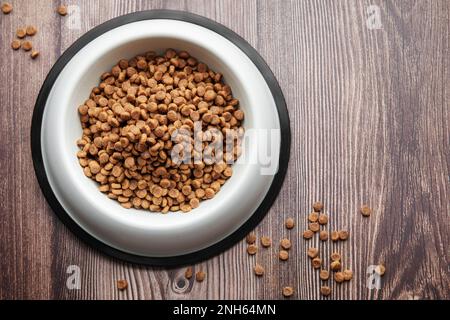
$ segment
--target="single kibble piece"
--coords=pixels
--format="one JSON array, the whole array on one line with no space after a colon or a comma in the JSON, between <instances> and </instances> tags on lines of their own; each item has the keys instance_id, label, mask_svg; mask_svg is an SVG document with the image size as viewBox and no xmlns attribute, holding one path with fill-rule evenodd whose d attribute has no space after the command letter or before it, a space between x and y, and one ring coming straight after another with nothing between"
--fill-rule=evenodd
<instances>
[{"instance_id":1,"label":"single kibble piece","mask_svg":"<svg viewBox=\"0 0 450 320\"><path fill-rule=\"evenodd\" d=\"M261 245L266 248L271 246L272 242L270 238L268 237L262 236L260 240L261 241Z\"/></svg>"},{"instance_id":2,"label":"single kibble piece","mask_svg":"<svg viewBox=\"0 0 450 320\"><path fill-rule=\"evenodd\" d=\"M326 214L322 213L321 213L318 218L318 220L319 224L324 225L328 223L328 216Z\"/></svg>"},{"instance_id":3,"label":"single kibble piece","mask_svg":"<svg viewBox=\"0 0 450 320\"><path fill-rule=\"evenodd\" d=\"M289 255L288 251L284 250L280 250L279 255L279 259L283 261L284 261L288 260L289 256Z\"/></svg>"},{"instance_id":4,"label":"single kibble piece","mask_svg":"<svg viewBox=\"0 0 450 320\"><path fill-rule=\"evenodd\" d=\"M247 248L247 252L249 255L253 255L257 253L257 246L254 244L250 244Z\"/></svg>"},{"instance_id":5,"label":"single kibble piece","mask_svg":"<svg viewBox=\"0 0 450 320\"><path fill-rule=\"evenodd\" d=\"M324 296L329 296L331 293L331 288L328 286L322 286L320 290L321 294Z\"/></svg>"},{"instance_id":6,"label":"single kibble piece","mask_svg":"<svg viewBox=\"0 0 450 320\"><path fill-rule=\"evenodd\" d=\"M255 275L260 276L262 276L263 275L265 270L264 269L261 265L257 264L254 267L254 271Z\"/></svg>"},{"instance_id":7,"label":"single kibble piece","mask_svg":"<svg viewBox=\"0 0 450 320\"><path fill-rule=\"evenodd\" d=\"M25 37L26 35L26 29L24 28L18 28L16 31L16 36L21 39Z\"/></svg>"},{"instance_id":8,"label":"single kibble piece","mask_svg":"<svg viewBox=\"0 0 450 320\"><path fill-rule=\"evenodd\" d=\"M312 222L314 223L309 223L309 230L313 231L314 233L319 231L320 229L320 225L316 222Z\"/></svg>"},{"instance_id":9,"label":"single kibble piece","mask_svg":"<svg viewBox=\"0 0 450 320\"><path fill-rule=\"evenodd\" d=\"M60 5L57 10L58 14L62 16L66 16L68 12L67 7L64 5Z\"/></svg>"},{"instance_id":10,"label":"single kibble piece","mask_svg":"<svg viewBox=\"0 0 450 320\"><path fill-rule=\"evenodd\" d=\"M12 49L17 50L21 47L21 41L16 39L12 41L11 45Z\"/></svg>"},{"instance_id":11,"label":"single kibble piece","mask_svg":"<svg viewBox=\"0 0 450 320\"><path fill-rule=\"evenodd\" d=\"M31 54L30 55L32 59L36 59L39 55L40 54L39 51L33 50Z\"/></svg>"},{"instance_id":12,"label":"single kibble piece","mask_svg":"<svg viewBox=\"0 0 450 320\"><path fill-rule=\"evenodd\" d=\"M311 248L308 249L307 253L310 258L313 259L317 257L319 253L319 250L316 248L311 247Z\"/></svg>"},{"instance_id":13,"label":"single kibble piece","mask_svg":"<svg viewBox=\"0 0 450 320\"><path fill-rule=\"evenodd\" d=\"M117 287L119 290L123 290L127 289L128 285L128 282L126 280L122 279L123 280L118 280L117 283Z\"/></svg>"},{"instance_id":14,"label":"single kibble piece","mask_svg":"<svg viewBox=\"0 0 450 320\"><path fill-rule=\"evenodd\" d=\"M362 205L360 209L361 214L365 217L369 217L371 215L372 211L370 207L366 205Z\"/></svg>"},{"instance_id":15,"label":"single kibble piece","mask_svg":"<svg viewBox=\"0 0 450 320\"><path fill-rule=\"evenodd\" d=\"M320 270L320 272L319 276L321 280L325 281L329 279L329 271L327 270L322 270L324 269Z\"/></svg>"},{"instance_id":16,"label":"single kibble piece","mask_svg":"<svg viewBox=\"0 0 450 320\"><path fill-rule=\"evenodd\" d=\"M340 261L341 259L341 255L337 252L333 252L331 255L331 260L334 261Z\"/></svg>"},{"instance_id":17,"label":"single kibble piece","mask_svg":"<svg viewBox=\"0 0 450 320\"><path fill-rule=\"evenodd\" d=\"M344 240L344 241L348 239L349 235L348 231L342 230L340 231L339 232L339 238L340 240Z\"/></svg>"},{"instance_id":18,"label":"single kibble piece","mask_svg":"<svg viewBox=\"0 0 450 320\"><path fill-rule=\"evenodd\" d=\"M188 267L185 271L185 278L187 279L191 279L193 275L193 269L192 267Z\"/></svg>"},{"instance_id":19,"label":"single kibble piece","mask_svg":"<svg viewBox=\"0 0 450 320\"><path fill-rule=\"evenodd\" d=\"M353 272L351 270L347 269L343 271L344 276L344 280L346 281L350 281L351 280L353 276Z\"/></svg>"},{"instance_id":20,"label":"single kibble piece","mask_svg":"<svg viewBox=\"0 0 450 320\"><path fill-rule=\"evenodd\" d=\"M200 272L199 270L196 274L196 280L197 282L201 282L205 279L206 275L206 273L205 272L200 270Z\"/></svg>"},{"instance_id":21,"label":"single kibble piece","mask_svg":"<svg viewBox=\"0 0 450 320\"><path fill-rule=\"evenodd\" d=\"M338 241L339 239L339 232L337 231L332 231L331 234L331 240L334 241Z\"/></svg>"},{"instance_id":22,"label":"single kibble piece","mask_svg":"<svg viewBox=\"0 0 450 320\"><path fill-rule=\"evenodd\" d=\"M314 269L317 269L321 267L322 263L322 262L321 258L317 257L312 260L312 265Z\"/></svg>"},{"instance_id":23,"label":"single kibble piece","mask_svg":"<svg viewBox=\"0 0 450 320\"><path fill-rule=\"evenodd\" d=\"M317 222L319 217L319 214L317 212L313 212L309 214L308 219L311 222Z\"/></svg>"},{"instance_id":24,"label":"single kibble piece","mask_svg":"<svg viewBox=\"0 0 450 320\"><path fill-rule=\"evenodd\" d=\"M336 272L334 275L334 279L337 283L341 283L345 280L344 273L342 272Z\"/></svg>"},{"instance_id":25,"label":"single kibble piece","mask_svg":"<svg viewBox=\"0 0 450 320\"><path fill-rule=\"evenodd\" d=\"M1 5L1 9L4 14L8 14L13 10L13 6L9 3L6 2Z\"/></svg>"},{"instance_id":26,"label":"single kibble piece","mask_svg":"<svg viewBox=\"0 0 450 320\"><path fill-rule=\"evenodd\" d=\"M30 51L32 48L32 43L29 41L24 41L22 45L22 49L26 51Z\"/></svg>"},{"instance_id":27,"label":"single kibble piece","mask_svg":"<svg viewBox=\"0 0 450 320\"><path fill-rule=\"evenodd\" d=\"M384 265L383 264L379 264L375 269L375 272L381 276L383 276L385 273L386 269Z\"/></svg>"},{"instance_id":28,"label":"single kibble piece","mask_svg":"<svg viewBox=\"0 0 450 320\"><path fill-rule=\"evenodd\" d=\"M319 234L319 239L322 241L327 241L328 239L328 231L324 230L321 230Z\"/></svg>"},{"instance_id":29,"label":"single kibble piece","mask_svg":"<svg viewBox=\"0 0 450 320\"><path fill-rule=\"evenodd\" d=\"M284 287L283 286L282 293L284 297L289 297L293 295L294 291L294 289L292 287L288 286Z\"/></svg>"},{"instance_id":30,"label":"single kibble piece","mask_svg":"<svg viewBox=\"0 0 450 320\"><path fill-rule=\"evenodd\" d=\"M313 207L314 211L319 212L323 209L323 204L319 201L314 203L313 202Z\"/></svg>"},{"instance_id":31,"label":"single kibble piece","mask_svg":"<svg viewBox=\"0 0 450 320\"><path fill-rule=\"evenodd\" d=\"M308 229L309 230L305 230L303 233L303 238L306 239L310 239L314 236L314 232Z\"/></svg>"},{"instance_id":32,"label":"single kibble piece","mask_svg":"<svg viewBox=\"0 0 450 320\"><path fill-rule=\"evenodd\" d=\"M340 261L336 260L337 261L332 261L330 265L330 269L333 271L339 271L341 269L341 265Z\"/></svg>"},{"instance_id":33,"label":"single kibble piece","mask_svg":"<svg viewBox=\"0 0 450 320\"><path fill-rule=\"evenodd\" d=\"M295 222L293 218L287 218L285 222L285 226L287 229L291 229L294 228L295 224Z\"/></svg>"},{"instance_id":34,"label":"single kibble piece","mask_svg":"<svg viewBox=\"0 0 450 320\"><path fill-rule=\"evenodd\" d=\"M291 241L288 239L282 239L280 242L281 249L282 248L287 250L291 248Z\"/></svg>"},{"instance_id":35,"label":"single kibble piece","mask_svg":"<svg viewBox=\"0 0 450 320\"><path fill-rule=\"evenodd\" d=\"M37 32L37 28L34 26L30 25L26 27L26 35L30 36L34 36Z\"/></svg>"},{"instance_id":36,"label":"single kibble piece","mask_svg":"<svg viewBox=\"0 0 450 320\"><path fill-rule=\"evenodd\" d=\"M246 238L246 242L249 244L254 244L256 240L256 236L255 233L249 233Z\"/></svg>"}]
</instances>

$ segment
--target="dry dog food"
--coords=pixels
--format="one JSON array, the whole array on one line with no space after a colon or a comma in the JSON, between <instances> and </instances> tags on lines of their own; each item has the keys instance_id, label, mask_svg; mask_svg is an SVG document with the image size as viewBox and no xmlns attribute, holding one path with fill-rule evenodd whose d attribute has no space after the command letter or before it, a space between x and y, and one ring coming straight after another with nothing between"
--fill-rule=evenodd
<instances>
[{"instance_id":1,"label":"dry dog food","mask_svg":"<svg viewBox=\"0 0 450 320\"><path fill-rule=\"evenodd\" d=\"M308 219L310 222L314 223L318 221L319 215L317 212L313 212L309 214Z\"/></svg>"},{"instance_id":2,"label":"dry dog food","mask_svg":"<svg viewBox=\"0 0 450 320\"><path fill-rule=\"evenodd\" d=\"M360 210L361 214L365 217L369 217L371 215L372 211L370 207L366 205L362 205L364 206L361 206Z\"/></svg>"},{"instance_id":3,"label":"dry dog food","mask_svg":"<svg viewBox=\"0 0 450 320\"><path fill-rule=\"evenodd\" d=\"M322 211L323 207L323 204L319 201L314 203L313 204L313 210L316 212L318 212Z\"/></svg>"},{"instance_id":4,"label":"dry dog food","mask_svg":"<svg viewBox=\"0 0 450 320\"><path fill-rule=\"evenodd\" d=\"M320 230L320 226L319 223L315 222L311 223L309 223L309 230L313 231L314 233L319 231Z\"/></svg>"},{"instance_id":5,"label":"dry dog food","mask_svg":"<svg viewBox=\"0 0 450 320\"><path fill-rule=\"evenodd\" d=\"M68 12L67 9L68 8L64 5L60 5L57 9L58 14L62 16L66 16Z\"/></svg>"},{"instance_id":6,"label":"dry dog food","mask_svg":"<svg viewBox=\"0 0 450 320\"><path fill-rule=\"evenodd\" d=\"M262 236L260 240L262 246L267 248L271 246L272 242L272 241L269 237L263 236Z\"/></svg>"},{"instance_id":7,"label":"dry dog food","mask_svg":"<svg viewBox=\"0 0 450 320\"><path fill-rule=\"evenodd\" d=\"M24 28L18 28L16 31L16 36L20 39L24 38L26 35L26 29Z\"/></svg>"},{"instance_id":8,"label":"dry dog food","mask_svg":"<svg viewBox=\"0 0 450 320\"><path fill-rule=\"evenodd\" d=\"M33 50L30 55L32 59L36 59L39 55L40 54L39 51Z\"/></svg>"},{"instance_id":9,"label":"dry dog food","mask_svg":"<svg viewBox=\"0 0 450 320\"><path fill-rule=\"evenodd\" d=\"M32 42L28 41L24 41L22 44L22 49L26 51L30 51L32 48Z\"/></svg>"},{"instance_id":10,"label":"dry dog food","mask_svg":"<svg viewBox=\"0 0 450 320\"><path fill-rule=\"evenodd\" d=\"M329 271L327 270L321 269L323 270L320 270L319 276L321 280L325 281L329 279Z\"/></svg>"},{"instance_id":11,"label":"dry dog food","mask_svg":"<svg viewBox=\"0 0 450 320\"><path fill-rule=\"evenodd\" d=\"M347 269L343 271L344 279L346 281L350 281L353 277L353 272L351 270Z\"/></svg>"},{"instance_id":12,"label":"dry dog food","mask_svg":"<svg viewBox=\"0 0 450 320\"><path fill-rule=\"evenodd\" d=\"M331 234L331 240L334 241L338 241L339 239L339 232L337 231L332 231Z\"/></svg>"},{"instance_id":13,"label":"dry dog food","mask_svg":"<svg viewBox=\"0 0 450 320\"><path fill-rule=\"evenodd\" d=\"M319 233L319 239L322 241L327 241L328 239L328 231L324 230L321 230Z\"/></svg>"},{"instance_id":14,"label":"dry dog food","mask_svg":"<svg viewBox=\"0 0 450 320\"><path fill-rule=\"evenodd\" d=\"M319 250L316 248L309 248L307 253L310 258L312 259L317 257L319 253Z\"/></svg>"},{"instance_id":15,"label":"dry dog food","mask_svg":"<svg viewBox=\"0 0 450 320\"><path fill-rule=\"evenodd\" d=\"M314 232L308 229L309 230L305 230L303 233L303 237L306 239L310 239L314 236Z\"/></svg>"},{"instance_id":16,"label":"dry dog food","mask_svg":"<svg viewBox=\"0 0 450 320\"><path fill-rule=\"evenodd\" d=\"M254 244L256 241L256 237L255 233L251 233L247 235L246 238L246 242L249 244Z\"/></svg>"},{"instance_id":17,"label":"dry dog food","mask_svg":"<svg viewBox=\"0 0 450 320\"><path fill-rule=\"evenodd\" d=\"M83 132L77 144L81 150L77 154L85 175L99 183L99 190L107 194L109 198L116 200L125 208L138 208L158 212L180 211L187 212L199 206L201 201L213 198L234 171L229 163L237 159L241 153L240 147L244 132L241 122L245 114L238 108L239 101L233 97L230 87L223 83L222 75L212 70L185 51L178 52L169 48L162 56L152 52L137 56L130 60L121 59L110 71L103 74L99 85L92 89L90 96L78 109ZM222 143L224 151L220 153L210 146L209 141ZM174 153L187 160L178 162L172 157ZM231 141L221 140L223 135L232 137ZM194 130L197 124L201 127L199 131ZM202 161L194 161L199 155ZM218 156L222 161L216 162ZM197 135L192 137L192 131Z\"/></svg>"},{"instance_id":18,"label":"dry dog food","mask_svg":"<svg viewBox=\"0 0 450 320\"><path fill-rule=\"evenodd\" d=\"M206 279L206 273L203 271L201 270L197 272L196 275L196 280L197 282L201 282L204 281L205 277Z\"/></svg>"},{"instance_id":19,"label":"dry dog food","mask_svg":"<svg viewBox=\"0 0 450 320\"><path fill-rule=\"evenodd\" d=\"M337 271L341 270L341 264L339 260L335 260L337 261L332 261L330 265L330 269L333 271Z\"/></svg>"},{"instance_id":20,"label":"dry dog food","mask_svg":"<svg viewBox=\"0 0 450 320\"><path fill-rule=\"evenodd\" d=\"M318 218L318 220L319 224L324 225L328 223L328 216L326 214L322 213L321 213Z\"/></svg>"},{"instance_id":21,"label":"dry dog food","mask_svg":"<svg viewBox=\"0 0 450 320\"><path fill-rule=\"evenodd\" d=\"M328 286L322 286L320 290L321 294L324 296L329 296L331 293L331 288Z\"/></svg>"},{"instance_id":22,"label":"dry dog food","mask_svg":"<svg viewBox=\"0 0 450 320\"><path fill-rule=\"evenodd\" d=\"M294 228L295 224L295 222L293 218L287 218L285 222L285 226L287 229L291 229Z\"/></svg>"},{"instance_id":23,"label":"dry dog food","mask_svg":"<svg viewBox=\"0 0 450 320\"><path fill-rule=\"evenodd\" d=\"M383 264L379 264L375 269L376 273L377 273L381 276L383 276L385 273L386 269L384 265Z\"/></svg>"},{"instance_id":24,"label":"dry dog food","mask_svg":"<svg viewBox=\"0 0 450 320\"><path fill-rule=\"evenodd\" d=\"M11 45L12 49L17 50L21 47L21 41L16 39L12 41Z\"/></svg>"},{"instance_id":25,"label":"dry dog food","mask_svg":"<svg viewBox=\"0 0 450 320\"><path fill-rule=\"evenodd\" d=\"M185 272L185 278L187 279L191 279L193 275L193 269L192 267L188 267Z\"/></svg>"},{"instance_id":26,"label":"dry dog food","mask_svg":"<svg viewBox=\"0 0 450 320\"><path fill-rule=\"evenodd\" d=\"M247 248L247 252L249 255L253 255L257 253L257 246L253 244L249 245Z\"/></svg>"},{"instance_id":27,"label":"dry dog food","mask_svg":"<svg viewBox=\"0 0 450 320\"><path fill-rule=\"evenodd\" d=\"M281 248L286 249L284 250L289 250L291 247L291 242L290 240L285 238L280 241L280 244Z\"/></svg>"},{"instance_id":28,"label":"dry dog food","mask_svg":"<svg viewBox=\"0 0 450 320\"><path fill-rule=\"evenodd\" d=\"M285 261L288 260L289 256L289 255L288 251L284 250L280 250L279 254L279 258L281 261Z\"/></svg>"},{"instance_id":29,"label":"dry dog food","mask_svg":"<svg viewBox=\"0 0 450 320\"><path fill-rule=\"evenodd\" d=\"M348 231L344 230L340 230L342 231L339 231L339 238L340 240L344 240L344 241L348 239L349 235Z\"/></svg>"},{"instance_id":30,"label":"dry dog food","mask_svg":"<svg viewBox=\"0 0 450 320\"><path fill-rule=\"evenodd\" d=\"M334 275L334 279L337 283L341 283L345 280L344 275L344 273L342 272L336 272Z\"/></svg>"},{"instance_id":31,"label":"dry dog food","mask_svg":"<svg viewBox=\"0 0 450 320\"><path fill-rule=\"evenodd\" d=\"M34 26L30 25L26 27L26 35L30 36L34 36L37 32L37 28Z\"/></svg>"},{"instance_id":32,"label":"dry dog food","mask_svg":"<svg viewBox=\"0 0 450 320\"><path fill-rule=\"evenodd\" d=\"M337 252L333 252L331 255L331 260L334 261L340 261L341 259L341 255Z\"/></svg>"},{"instance_id":33,"label":"dry dog food","mask_svg":"<svg viewBox=\"0 0 450 320\"><path fill-rule=\"evenodd\" d=\"M312 265L314 269L317 269L321 267L322 263L322 259L318 257L314 258L312 261Z\"/></svg>"},{"instance_id":34,"label":"dry dog food","mask_svg":"<svg viewBox=\"0 0 450 320\"><path fill-rule=\"evenodd\" d=\"M13 9L13 7L10 3L4 2L6 3L2 3L1 7L1 11L5 14L9 14Z\"/></svg>"},{"instance_id":35,"label":"dry dog food","mask_svg":"<svg viewBox=\"0 0 450 320\"><path fill-rule=\"evenodd\" d=\"M262 276L264 273L264 269L261 265L257 264L254 267L254 271L255 275L260 276Z\"/></svg>"},{"instance_id":36,"label":"dry dog food","mask_svg":"<svg viewBox=\"0 0 450 320\"><path fill-rule=\"evenodd\" d=\"M293 295L294 291L294 289L292 287L288 286L284 287L283 286L282 293L284 297L289 297Z\"/></svg>"},{"instance_id":37,"label":"dry dog food","mask_svg":"<svg viewBox=\"0 0 450 320\"><path fill-rule=\"evenodd\" d=\"M117 280L117 284L116 282L117 287L119 290L123 290L127 289L128 285L128 282L127 281L122 279L123 280Z\"/></svg>"}]
</instances>

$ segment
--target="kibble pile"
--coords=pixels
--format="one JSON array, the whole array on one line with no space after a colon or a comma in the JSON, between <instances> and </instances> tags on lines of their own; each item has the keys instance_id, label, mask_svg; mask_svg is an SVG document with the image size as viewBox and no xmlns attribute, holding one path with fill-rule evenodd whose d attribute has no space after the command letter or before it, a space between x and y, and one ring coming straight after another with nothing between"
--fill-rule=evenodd
<instances>
[{"instance_id":1,"label":"kibble pile","mask_svg":"<svg viewBox=\"0 0 450 320\"><path fill-rule=\"evenodd\" d=\"M77 144L81 150L77 154L85 175L99 183L99 189L126 208L141 208L157 212L180 211L187 212L199 206L202 200L211 199L232 174L231 163L238 158L241 152L240 147L244 132L242 125L244 114L239 108L239 101L233 97L230 86L223 83L221 74L212 70L185 51L178 52L170 48L162 55L150 52L128 60L122 59L110 71L103 74L99 85L93 89L88 100L78 108L83 132ZM186 152L193 157L200 155L202 162L179 163L171 158L172 150L182 155ZM173 143L172 136L176 130L193 133L196 122L203 128L197 133L201 143L194 143L193 136L181 135ZM210 147L212 141L223 143L223 154ZM225 137L232 135L232 145ZM224 159L217 163L216 158Z\"/></svg>"}]
</instances>

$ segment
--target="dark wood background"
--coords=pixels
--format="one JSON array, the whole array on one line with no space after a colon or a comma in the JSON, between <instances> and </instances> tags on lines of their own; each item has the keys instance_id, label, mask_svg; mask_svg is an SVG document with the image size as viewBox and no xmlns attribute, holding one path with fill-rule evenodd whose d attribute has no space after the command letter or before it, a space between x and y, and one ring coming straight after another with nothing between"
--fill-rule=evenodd
<instances>
[{"instance_id":1,"label":"dark wood background","mask_svg":"<svg viewBox=\"0 0 450 320\"><path fill-rule=\"evenodd\" d=\"M65 1L69 5L78 5L81 13L81 29L70 29L66 23L69 17L61 18L54 11L61 1L40 1L10 0L14 6L13 14L0 16L0 137L0 298L115 299L280 299L282 286L294 286L296 299L319 299L319 279L306 256L307 242L301 238L312 201L322 199L331 218L330 229L348 228L351 235L348 242L323 246L325 256L335 249L342 251L346 265L354 270L354 281L340 285L333 284L333 299L450 299L450 186L449 182L450 156L449 140L450 100L450 2L446 0L412 1L353 0L293 1L190 1ZM184 269L163 269L132 265L112 259L87 246L73 235L54 215L44 199L34 174L30 150L30 124L35 99L49 69L64 50L86 31L109 19L126 13L155 8L187 10L218 21L238 33L260 52L274 72L284 92L291 118L292 148L288 173L280 196L255 233L273 237L274 246L248 258L244 241L218 256L194 266L207 271L207 280L202 283L183 280ZM31 40L42 55L34 61L23 51L15 52L9 48L16 28L28 24L35 24L40 32ZM383 261L387 269L380 290L369 290L366 285L366 267ZM81 268L81 290L66 289L67 268L71 264ZM277 242L284 236L293 241L289 262L279 263L277 257ZM367 25L368 7L373 4L379 6L382 28L376 29ZM374 208L374 214L366 220L356 212L363 202ZM283 225L284 218L291 216L297 219L297 228L288 232ZM267 269L264 277L256 278L251 270L256 261ZM128 291L120 292L115 288L115 280L126 278L130 284Z\"/></svg>"}]
</instances>

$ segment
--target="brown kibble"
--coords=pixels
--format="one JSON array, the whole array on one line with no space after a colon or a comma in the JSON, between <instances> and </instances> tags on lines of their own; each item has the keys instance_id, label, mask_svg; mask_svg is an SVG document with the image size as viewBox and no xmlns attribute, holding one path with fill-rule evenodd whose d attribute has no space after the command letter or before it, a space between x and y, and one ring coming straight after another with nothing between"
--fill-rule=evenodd
<instances>
[{"instance_id":1,"label":"brown kibble","mask_svg":"<svg viewBox=\"0 0 450 320\"><path fill-rule=\"evenodd\" d=\"M290 240L285 238L280 241L280 244L281 248L285 249L287 250L291 248L291 242Z\"/></svg>"},{"instance_id":2,"label":"brown kibble","mask_svg":"<svg viewBox=\"0 0 450 320\"><path fill-rule=\"evenodd\" d=\"M319 239L322 241L327 241L328 239L328 231L324 230L321 230L319 234Z\"/></svg>"},{"instance_id":3,"label":"brown kibble","mask_svg":"<svg viewBox=\"0 0 450 320\"><path fill-rule=\"evenodd\" d=\"M279 259L283 261L284 261L288 260L289 256L289 255L288 251L284 250L280 250L279 255Z\"/></svg>"},{"instance_id":4,"label":"brown kibble","mask_svg":"<svg viewBox=\"0 0 450 320\"><path fill-rule=\"evenodd\" d=\"M345 281L349 281L351 280L353 276L353 272L351 270L347 269L343 271L344 279Z\"/></svg>"},{"instance_id":5,"label":"brown kibble","mask_svg":"<svg viewBox=\"0 0 450 320\"><path fill-rule=\"evenodd\" d=\"M257 253L257 246L253 244L250 244L247 248L247 252L249 255L253 255Z\"/></svg>"},{"instance_id":6,"label":"brown kibble","mask_svg":"<svg viewBox=\"0 0 450 320\"><path fill-rule=\"evenodd\" d=\"M34 26L30 25L26 27L26 35L30 36L34 36L37 32L37 28Z\"/></svg>"},{"instance_id":7,"label":"brown kibble","mask_svg":"<svg viewBox=\"0 0 450 320\"><path fill-rule=\"evenodd\" d=\"M12 41L11 46L12 49L17 50L21 47L21 41L16 39Z\"/></svg>"},{"instance_id":8,"label":"brown kibble","mask_svg":"<svg viewBox=\"0 0 450 320\"><path fill-rule=\"evenodd\" d=\"M305 230L303 233L303 238L306 239L310 239L314 236L314 232L308 229L309 230Z\"/></svg>"},{"instance_id":9,"label":"brown kibble","mask_svg":"<svg viewBox=\"0 0 450 320\"><path fill-rule=\"evenodd\" d=\"M265 270L264 269L261 265L257 264L254 267L254 271L255 275L260 276L262 276L263 275Z\"/></svg>"},{"instance_id":10,"label":"brown kibble","mask_svg":"<svg viewBox=\"0 0 450 320\"><path fill-rule=\"evenodd\" d=\"M366 205L362 205L360 209L361 214L365 217L369 217L371 215L372 211L370 207Z\"/></svg>"},{"instance_id":11,"label":"brown kibble","mask_svg":"<svg viewBox=\"0 0 450 320\"><path fill-rule=\"evenodd\" d=\"M270 238L268 237L262 236L260 239L260 241L263 247L267 247L266 248L271 246L272 242Z\"/></svg>"},{"instance_id":12,"label":"brown kibble","mask_svg":"<svg viewBox=\"0 0 450 320\"><path fill-rule=\"evenodd\" d=\"M60 5L57 9L57 13L62 16L66 16L68 12L67 7L64 5Z\"/></svg>"},{"instance_id":13,"label":"brown kibble","mask_svg":"<svg viewBox=\"0 0 450 320\"><path fill-rule=\"evenodd\" d=\"M321 267L322 263L322 259L318 257L314 258L312 261L312 265L314 269L317 269Z\"/></svg>"},{"instance_id":14,"label":"brown kibble","mask_svg":"<svg viewBox=\"0 0 450 320\"><path fill-rule=\"evenodd\" d=\"M4 14L8 14L13 10L13 6L9 3L6 2L1 5L1 9Z\"/></svg>"},{"instance_id":15,"label":"brown kibble","mask_svg":"<svg viewBox=\"0 0 450 320\"><path fill-rule=\"evenodd\" d=\"M254 233L249 233L246 237L246 242L249 244L254 244L256 241L256 234Z\"/></svg>"},{"instance_id":16,"label":"brown kibble","mask_svg":"<svg viewBox=\"0 0 450 320\"><path fill-rule=\"evenodd\" d=\"M328 223L328 216L326 214L322 213L319 216L318 220L319 224L324 225Z\"/></svg>"},{"instance_id":17,"label":"brown kibble","mask_svg":"<svg viewBox=\"0 0 450 320\"><path fill-rule=\"evenodd\" d=\"M313 202L313 207L314 211L319 212L323 209L323 204L319 201L314 203Z\"/></svg>"},{"instance_id":18,"label":"brown kibble","mask_svg":"<svg viewBox=\"0 0 450 320\"><path fill-rule=\"evenodd\" d=\"M331 240L334 241L338 241L339 239L339 232L337 231L332 231L331 234Z\"/></svg>"},{"instance_id":19,"label":"brown kibble","mask_svg":"<svg viewBox=\"0 0 450 320\"><path fill-rule=\"evenodd\" d=\"M312 248L309 248L307 252L308 256L312 259L317 257L319 253L319 250L316 248L310 247Z\"/></svg>"},{"instance_id":20,"label":"brown kibble","mask_svg":"<svg viewBox=\"0 0 450 320\"><path fill-rule=\"evenodd\" d=\"M342 272L336 272L334 275L334 279L337 283L341 283L345 280L344 273Z\"/></svg>"},{"instance_id":21,"label":"brown kibble","mask_svg":"<svg viewBox=\"0 0 450 320\"><path fill-rule=\"evenodd\" d=\"M348 239L349 235L348 231L342 230L340 231L339 232L339 239L344 241Z\"/></svg>"},{"instance_id":22,"label":"brown kibble","mask_svg":"<svg viewBox=\"0 0 450 320\"><path fill-rule=\"evenodd\" d=\"M319 231L320 229L320 225L316 222L312 222L314 223L309 223L309 230L313 231L314 233Z\"/></svg>"},{"instance_id":23,"label":"brown kibble","mask_svg":"<svg viewBox=\"0 0 450 320\"><path fill-rule=\"evenodd\" d=\"M329 296L331 293L331 288L328 286L322 286L320 290L321 294L324 296Z\"/></svg>"},{"instance_id":24,"label":"brown kibble","mask_svg":"<svg viewBox=\"0 0 450 320\"><path fill-rule=\"evenodd\" d=\"M321 280L325 281L329 279L329 271L327 270L322 269L321 271L320 269L320 273L319 276Z\"/></svg>"},{"instance_id":25,"label":"brown kibble","mask_svg":"<svg viewBox=\"0 0 450 320\"><path fill-rule=\"evenodd\" d=\"M16 31L16 36L21 39L25 37L26 35L26 29L24 28L18 28Z\"/></svg>"},{"instance_id":26,"label":"brown kibble","mask_svg":"<svg viewBox=\"0 0 450 320\"><path fill-rule=\"evenodd\" d=\"M32 59L36 59L39 55L40 54L39 51L33 50L31 54L30 55Z\"/></svg>"},{"instance_id":27,"label":"brown kibble","mask_svg":"<svg viewBox=\"0 0 450 320\"><path fill-rule=\"evenodd\" d=\"M283 286L282 293L284 297L289 297L293 295L294 293L294 289L292 287L288 286L284 287Z\"/></svg>"},{"instance_id":28,"label":"brown kibble","mask_svg":"<svg viewBox=\"0 0 450 320\"><path fill-rule=\"evenodd\" d=\"M291 229L294 228L295 224L295 222L293 218L287 218L285 222L285 226L287 229Z\"/></svg>"},{"instance_id":29,"label":"brown kibble","mask_svg":"<svg viewBox=\"0 0 450 320\"><path fill-rule=\"evenodd\" d=\"M191 279L193 275L193 269L192 267L188 267L185 272L185 278L187 279Z\"/></svg>"},{"instance_id":30,"label":"brown kibble","mask_svg":"<svg viewBox=\"0 0 450 320\"><path fill-rule=\"evenodd\" d=\"M334 261L340 261L341 259L341 255L337 252L333 252L331 255L331 260Z\"/></svg>"},{"instance_id":31,"label":"brown kibble","mask_svg":"<svg viewBox=\"0 0 450 320\"><path fill-rule=\"evenodd\" d=\"M122 279L123 280L117 280L117 288L122 291L128 288L128 282L126 280Z\"/></svg>"},{"instance_id":32,"label":"brown kibble","mask_svg":"<svg viewBox=\"0 0 450 320\"><path fill-rule=\"evenodd\" d=\"M317 212L313 212L309 214L308 219L311 222L317 222L319 217L319 214Z\"/></svg>"},{"instance_id":33,"label":"brown kibble","mask_svg":"<svg viewBox=\"0 0 450 320\"><path fill-rule=\"evenodd\" d=\"M207 90L204 95L205 102L206 101L211 101L215 99L217 95L215 91L213 90Z\"/></svg>"},{"instance_id":34,"label":"brown kibble","mask_svg":"<svg viewBox=\"0 0 450 320\"><path fill-rule=\"evenodd\" d=\"M337 261L332 261L330 265L330 269L333 271L339 271L341 269L341 265L340 261L336 260Z\"/></svg>"},{"instance_id":35,"label":"brown kibble","mask_svg":"<svg viewBox=\"0 0 450 320\"><path fill-rule=\"evenodd\" d=\"M32 48L32 43L29 41L24 41L22 45L23 50L28 51L30 51Z\"/></svg>"},{"instance_id":36,"label":"brown kibble","mask_svg":"<svg viewBox=\"0 0 450 320\"><path fill-rule=\"evenodd\" d=\"M206 279L206 273L203 271L201 270L197 272L196 275L196 280L197 282L201 282L204 281L205 277Z\"/></svg>"},{"instance_id":37,"label":"brown kibble","mask_svg":"<svg viewBox=\"0 0 450 320\"><path fill-rule=\"evenodd\" d=\"M381 276L383 276L385 273L386 269L384 265L383 264L379 264L375 269L375 272Z\"/></svg>"}]
</instances>

